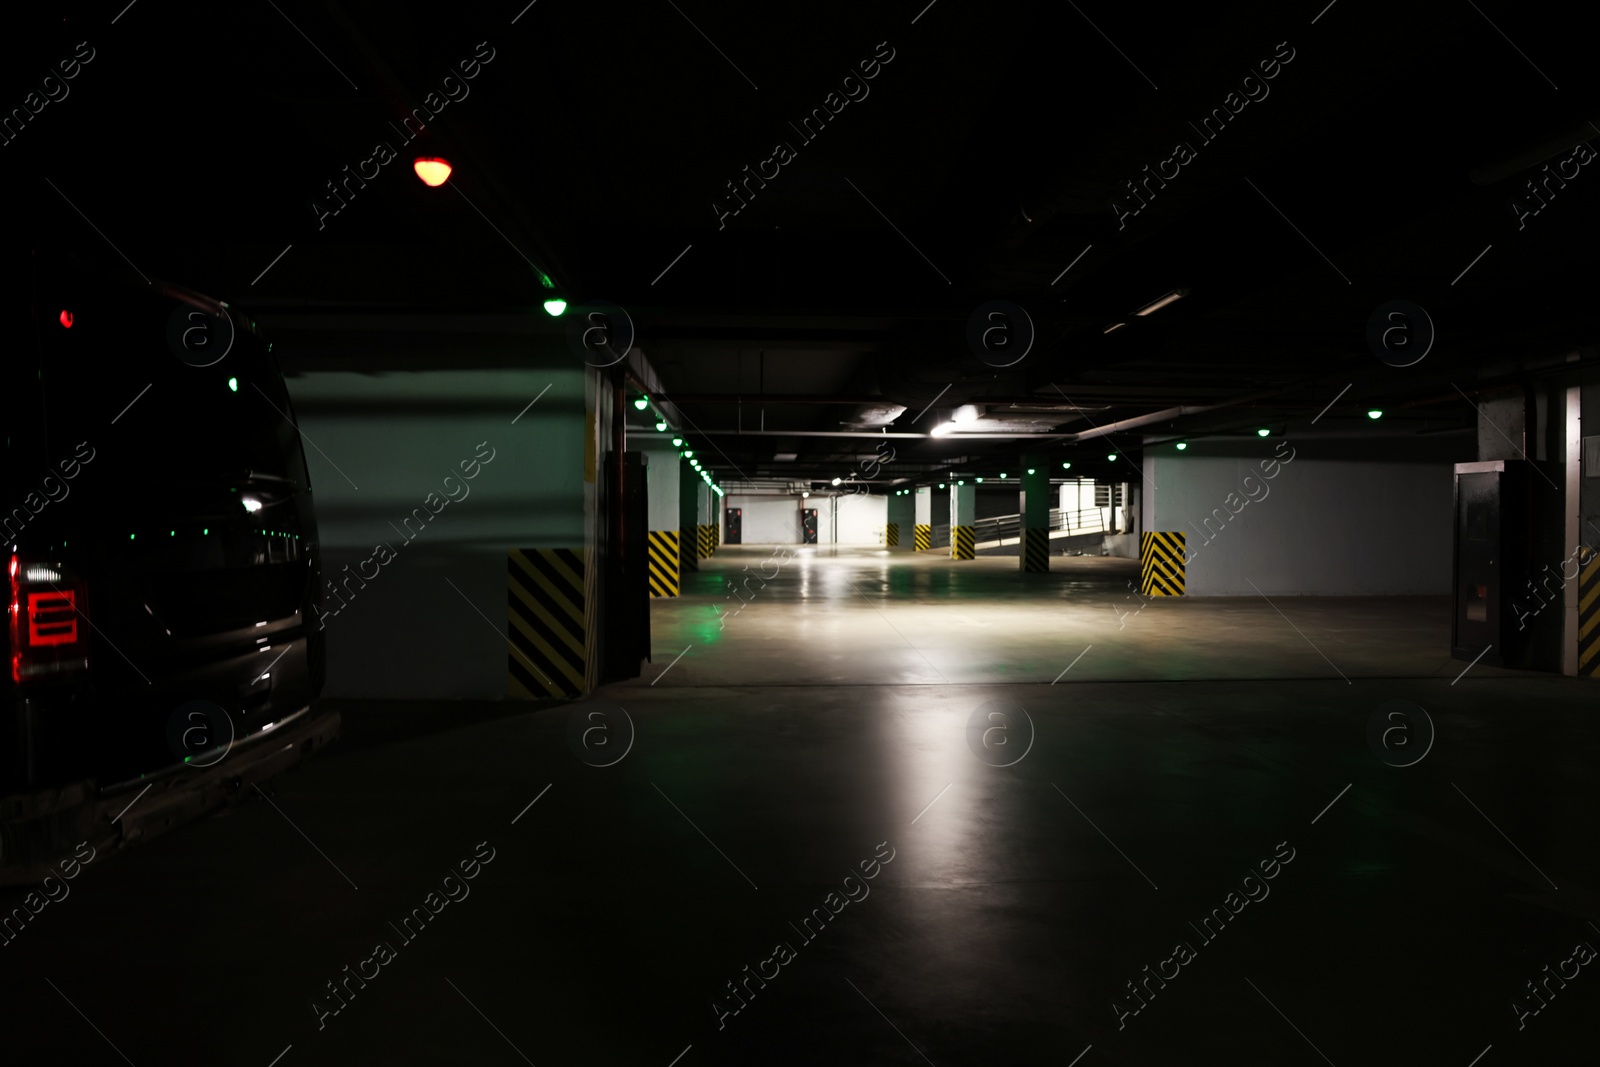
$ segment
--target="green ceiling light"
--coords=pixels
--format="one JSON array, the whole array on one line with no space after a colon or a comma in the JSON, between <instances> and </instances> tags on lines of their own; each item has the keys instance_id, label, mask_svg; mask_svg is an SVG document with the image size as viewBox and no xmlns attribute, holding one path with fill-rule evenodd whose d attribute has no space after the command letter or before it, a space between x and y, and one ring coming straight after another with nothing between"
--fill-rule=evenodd
<instances>
[{"instance_id":1,"label":"green ceiling light","mask_svg":"<svg viewBox=\"0 0 1600 1067\"><path fill-rule=\"evenodd\" d=\"M938 486L939 489L944 489L946 488L946 484L944 483L939 483Z\"/></svg>"},{"instance_id":2,"label":"green ceiling light","mask_svg":"<svg viewBox=\"0 0 1600 1067\"><path fill-rule=\"evenodd\" d=\"M1258 429L1256 432L1259 437L1266 437L1270 435L1270 429L1264 427Z\"/></svg>"},{"instance_id":3,"label":"green ceiling light","mask_svg":"<svg viewBox=\"0 0 1600 1067\"><path fill-rule=\"evenodd\" d=\"M1117 458L1116 452L1115 453L1107 454L1106 458L1108 462L1114 462Z\"/></svg>"},{"instance_id":4,"label":"green ceiling light","mask_svg":"<svg viewBox=\"0 0 1600 1067\"><path fill-rule=\"evenodd\" d=\"M1031 476L1035 474L1036 470L1033 468L1027 468L1027 474Z\"/></svg>"},{"instance_id":5,"label":"green ceiling light","mask_svg":"<svg viewBox=\"0 0 1600 1067\"><path fill-rule=\"evenodd\" d=\"M1070 469L1072 465L1070 461L1062 462L1062 469Z\"/></svg>"},{"instance_id":6,"label":"green ceiling light","mask_svg":"<svg viewBox=\"0 0 1600 1067\"><path fill-rule=\"evenodd\" d=\"M976 482L981 484L984 480L982 477L977 477L975 480Z\"/></svg>"},{"instance_id":7,"label":"green ceiling light","mask_svg":"<svg viewBox=\"0 0 1600 1067\"><path fill-rule=\"evenodd\" d=\"M650 403L650 398L646 395L641 395L633 402L636 409L641 411L646 409Z\"/></svg>"},{"instance_id":8,"label":"green ceiling light","mask_svg":"<svg viewBox=\"0 0 1600 1067\"><path fill-rule=\"evenodd\" d=\"M686 450L683 455L687 458L691 458L694 456L694 452L691 450Z\"/></svg>"},{"instance_id":9,"label":"green ceiling light","mask_svg":"<svg viewBox=\"0 0 1600 1067\"><path fill-rule=\"evenodd\" d=\"M668 426L667 422L663 420L656 422L655 429L659 432L663 432L667 430Z\"/></svg>"},{"instance_id":10,"label":"green ceiling light","mask_svg":"<svg viewBox=\"0 0 1600 1067\"><path fill-rule=\"evenodd\" d=\"M999 478L1004 479L1007 477L1006 473L1002 471L999 475Z\"/></svg>"},{"instance_id":11,"label":"green ceiling light","mask_svg":"<svg viewBox=\"0 0 1600 1067\"><path fill-rule=\"evenodd\" d=\"M230 377L227 383L231 392L238 392L238 381L236 377Z\"/></svg>"},{"instance_id":12,"label":"green ceiling light","mask_svg":"<svg viewBox=\"0 0 1600 1067\"><path fill-rule=\"evenodd\" d=\"M684 443L682 437L673 437L672 444L676 447L681 447Z\"/></svg>"},{"instance_id":13,"label":"green ceiling light","mask_svg":"<svg viewBox=\"0 0 1600 1067\"><path fill-rule=\"evenodd\" d=\"M1370 409L1367 413L1369 419L1375 420L1381 418L1383 414L1382 409Z\"/></svg>"},{"instance_id":14,"label":"green ceiling light","mask_svg":"<svg viewBox=\"0 0 1600 1067\"><path fill-rule=\"evenodd\" d=\"M557 298L553 298L543 301L544 310L552 317L559 317L564 313L568 306L567 302L563 299Z\"/></svg>"},{"instance_id":15,"label":"green ceiling light","mask_svg":"<svg viewBox=\"0 0 1600 1067\"><path fill-rule=\"evenodd\" d=\"M957 485L960 486L964 486L965 482L964 480L958 480Z\"/></svg>"},{"instance_id":16,"label":"green ceiling light","mask_svg":"<svg viewBox=\"0 0 1600 1067\"><path fill-rule=\"evenodd\" d=\"M1175 447L1178 451L1182 451L1186 450L1188 446L1187 442L1180 441L1176 443Z\"/></svg>"}]
</instances>

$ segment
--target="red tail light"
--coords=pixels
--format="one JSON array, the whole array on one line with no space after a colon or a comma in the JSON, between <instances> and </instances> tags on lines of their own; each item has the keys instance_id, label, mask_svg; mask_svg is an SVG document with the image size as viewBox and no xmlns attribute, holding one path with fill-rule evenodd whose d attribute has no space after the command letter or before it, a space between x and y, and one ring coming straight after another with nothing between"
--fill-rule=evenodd
<instances>
[{"instance_id":1,"label":"red tail light","mask_svg":"<svg viewBox=\"0 0 1600 1067\"><path fill-rule=\"evenodd\" d=\"M12 681L20 683L72 671L85 670L90 665L87 584L59 563L26 560L13 554L9 567L9 625Z\"/></svg>"}]
</instances>

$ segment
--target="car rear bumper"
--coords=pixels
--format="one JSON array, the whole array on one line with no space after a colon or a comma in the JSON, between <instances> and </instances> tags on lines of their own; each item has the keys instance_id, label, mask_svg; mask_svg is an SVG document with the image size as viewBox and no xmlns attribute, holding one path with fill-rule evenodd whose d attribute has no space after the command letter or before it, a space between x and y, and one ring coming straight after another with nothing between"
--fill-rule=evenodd
<instances>
[{"instance_id":1,"label":"car rear bumper","mask_svg":"<svg viewBox=\"0 0 1600 1067\"><path fill-rule=\"evenodd\" d=\"M203 768L178 767L141 781L102 788L91 780L0 798L0 886L39 881L80 842L88 842L98 853L115 852L135 842L148 839L237 800L254 785L267 780L296 765L337 738L341 721L338 712L306 708L287 718L281 728L234 749L214 765Z\"/></svg>"}]
</instances>

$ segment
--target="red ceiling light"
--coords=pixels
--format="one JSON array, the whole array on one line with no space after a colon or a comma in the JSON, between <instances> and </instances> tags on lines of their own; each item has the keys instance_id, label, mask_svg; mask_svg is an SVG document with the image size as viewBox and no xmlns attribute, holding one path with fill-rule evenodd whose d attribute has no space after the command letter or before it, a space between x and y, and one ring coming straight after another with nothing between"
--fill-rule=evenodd
<instances>
[{"instance_id":1,"label":"red ceiling light","mask_svg":"<svg viewBox=\"0 0 1600 1067\"><path fill-rule=\"evenodd\" d=\"M414 162L414 169L419 178L427 185L431 187L436 187L443 184L449 177L452 171L451 165L445 159L433 157L419 157Z\"/></svg>"},{"instance_id":2,"label":"red ceiling light","mask_svg":"<svg viewBox=\"0 0 1600 1067\"><path fill-rule=\"evenodd\" d=\"M59 313L58 320L64 328L71 328L74 320L72 312L64 309Z\"/></svg>"}]
</instances>

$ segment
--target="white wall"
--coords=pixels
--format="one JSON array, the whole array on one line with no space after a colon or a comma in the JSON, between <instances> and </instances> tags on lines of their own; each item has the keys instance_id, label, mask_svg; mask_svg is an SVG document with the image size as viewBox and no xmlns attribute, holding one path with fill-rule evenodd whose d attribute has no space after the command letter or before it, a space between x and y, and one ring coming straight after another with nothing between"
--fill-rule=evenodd
<instances>
[{"instance_id":1,"label":"white wall","mask_svg":"<svg viewBox=\"0 0 1600 1067\"><path fill-rule=\"evenodd\" d=\"M721 501L728 507L742 509L742 544L797 544L801 543L800 498L784 496L743 496L730 493Z\"/></svg>"},{"instance_id":2,"label":"white wall","mask_svg":"<svg viewBox=\"0 0 1600 1067\"><path fill-rule=\"evenodd\" d=\"M864 494L835 497L816 493L806 499L793 496L727 495L726 506L743 508L743 544L801 544L800 512L802 507L815 508L818 513L818 541L822 544L834 543L834 509L836 499L838 508L837 543L851 545L881 545L888 509L888 498L882 495ZM909 540L910 531L902 531L902 537Z\"/></svg>"},{"instance_id":3,"label":"white wall","mask_svg":"<svg viewBox=\"0 0 1600 1067\"><path fill-rule=\"evenodd\" d=\"M1188 595L1369 595L1449 593L1452 552L1452 465L1447 461L1405 462L1396 448L1392 458L1352 458L1333 441L1291 440L1279 451L1277 437L1253 447L1228 444L1229 454L1206 454L1198 441L1181 455L1159 448L1145 451L1146 530L1186 532ZM1266 479L1259 463L1279 454L1294 457Z\"/></svg>"},{"instance_id":4,"label":"white wall","mask_svg":"<svg viewBox=\"0 0 1600 1067\"><path fill-rule=\"evenodd\" d=\"M888 511L887 496L873 494L858 494L823 499L819 511L819 542L829 543L834 540L834 525L831 508L837 506L837 543L847 545L881 545Z\"/></svg>"}]
</instances>

